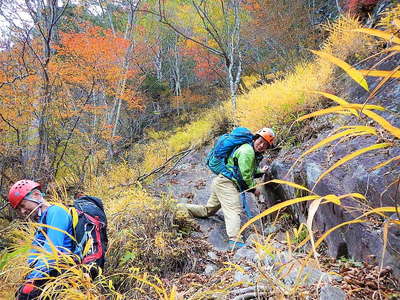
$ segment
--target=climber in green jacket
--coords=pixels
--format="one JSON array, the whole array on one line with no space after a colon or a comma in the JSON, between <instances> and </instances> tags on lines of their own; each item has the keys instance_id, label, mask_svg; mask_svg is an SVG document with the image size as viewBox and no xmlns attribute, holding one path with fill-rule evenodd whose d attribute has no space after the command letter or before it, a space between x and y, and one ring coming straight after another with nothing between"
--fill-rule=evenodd
<instances>
[{"instance_id":1,"label":"climber in green jacket","mask_svg":"<svg viewBox=\"0 0 400 300\"><path fill-rule=\"evenodd\" d=\"M221 174L214 178L212 185L212 191L210 196L206 205L184 204L191 216L204 218L214 215L218 210L222 208L225 220L226 229L230 245L238 247L244 246L243 239L239 236L240 226L240 216L242 211L242 207L240 199L240 185L236 179L229 179ZM263 128L256 132L252 144L246 143L238 147L228 158L226 165L228 169L232 168L236 165L239 169L242 178L249 191L254 193L257 198L260 193L255 187L256 183L254 179L258 173L264 173L265 171L258 168L258 165L262 158L262 153L272 146L275 136L274 130L268 128Z\"/></svg>"}]
</instances>

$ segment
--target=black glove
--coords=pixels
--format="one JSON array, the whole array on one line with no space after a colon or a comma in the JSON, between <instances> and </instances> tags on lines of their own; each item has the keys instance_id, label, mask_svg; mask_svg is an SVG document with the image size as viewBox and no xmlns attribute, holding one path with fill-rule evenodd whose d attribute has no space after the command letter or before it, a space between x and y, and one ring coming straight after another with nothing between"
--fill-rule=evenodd
<instances>
[{"instance_id":1,"label":"black glove","mask_svg":"<svg viewBox=\"0 0 400 300\"><path fill-rule=\"evenodd\" d=\"M41 292L34 284L33 281L27 281L19 288L15 295L17 300L27 300L36 299L40 296Z\"/></svg>"}]
</instances>

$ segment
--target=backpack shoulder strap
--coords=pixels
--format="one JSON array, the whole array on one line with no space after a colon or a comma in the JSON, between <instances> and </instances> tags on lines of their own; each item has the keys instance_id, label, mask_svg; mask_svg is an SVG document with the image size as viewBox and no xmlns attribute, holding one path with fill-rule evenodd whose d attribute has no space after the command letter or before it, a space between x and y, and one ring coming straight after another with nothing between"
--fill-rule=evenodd
<instances>
[{"instance_id":1,"label":"backpack shoulder strap","mask_svg":"<svg viewBox=\"0 0 400 300\"><path fill-rule=\"evenodd\" d=\"M78 219L79 219L78 213L75 207L69 207L69 209L68 210L72 218L72 222L74 231L75 231L75 229L78 223Z\"/></svg>"}]
</instances>

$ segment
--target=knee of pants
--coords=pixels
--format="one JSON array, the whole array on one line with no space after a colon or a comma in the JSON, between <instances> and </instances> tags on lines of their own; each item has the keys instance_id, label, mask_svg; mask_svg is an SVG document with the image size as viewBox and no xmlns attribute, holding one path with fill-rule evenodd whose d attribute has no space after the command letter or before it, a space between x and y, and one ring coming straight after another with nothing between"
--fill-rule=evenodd
<instances>
[{"instance_id":1,"label":"knee of pants","mask_svg":"<svg viewBox=\"0 0 400 300\"><path fill-rule=\"evenodd\" d=\"M207 212L207 216L209 217L215 215L217 212L221 207L219 206L215 207L206 207Z\"/></svg>"}]
</instances>

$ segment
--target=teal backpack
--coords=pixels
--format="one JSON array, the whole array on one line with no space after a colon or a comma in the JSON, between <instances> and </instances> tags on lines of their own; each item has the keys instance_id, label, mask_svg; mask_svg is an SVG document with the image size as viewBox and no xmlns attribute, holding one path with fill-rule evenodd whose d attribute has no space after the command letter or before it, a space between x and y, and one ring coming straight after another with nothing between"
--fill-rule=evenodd
<instances>
[{"instance_id":1,"label":"teal backpack","mask_svg":"<svg viewBox=\"0 0 400 300\"><path fill-rule=\"evenodd\" d=\"M245 143L252 144L254 136L250 130L246 128L242 127L238 127L233 129L231 133L222 135L223 136L219 137L214 146L207 156L206 161L207 166L209 167L211 171L218 175L221 174L229 179L235 179L239 186L240 191L246 190L248 187L242 178L239 168L235 160L235 166L232 168L228 168L226 165L229 156L233 154L236 149Z\"/></svg>"}]
</instances>

